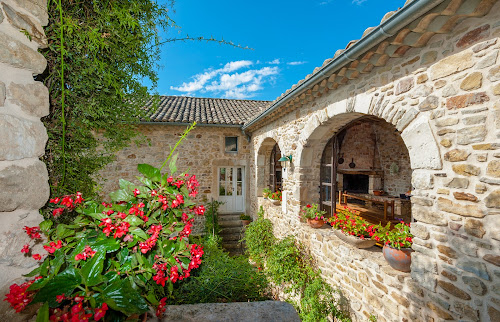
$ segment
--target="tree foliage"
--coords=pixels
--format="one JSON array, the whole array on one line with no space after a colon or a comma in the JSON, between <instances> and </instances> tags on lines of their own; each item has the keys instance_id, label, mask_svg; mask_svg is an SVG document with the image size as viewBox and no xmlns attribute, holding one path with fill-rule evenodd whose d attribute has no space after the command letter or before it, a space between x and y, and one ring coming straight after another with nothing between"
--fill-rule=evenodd
<instances>
[{"instance_id":1,"label":"tree foliage","mask_svg":"<svg viewBox=\"0 0 500 322\"><path fill-rule=\"evenodd\" d=\"M43 52L48 62L47 71L38 77L48 86L50 94L50 114L43 119L47 129L49 137L44 158L48 168L52 194L64 194L82 191L85 195L94 194L96 185L96 173L112 160L115 152L128 145L137 132L134 126L140 119L143 105L151 98L144 80L156 86L160 38L159 33L171 24L168 14L169 6L157 4L155 0L97 0L93 1L75 0L48 0L49 23L45 30L50 45Z\"/></svg>"}]
</instances>

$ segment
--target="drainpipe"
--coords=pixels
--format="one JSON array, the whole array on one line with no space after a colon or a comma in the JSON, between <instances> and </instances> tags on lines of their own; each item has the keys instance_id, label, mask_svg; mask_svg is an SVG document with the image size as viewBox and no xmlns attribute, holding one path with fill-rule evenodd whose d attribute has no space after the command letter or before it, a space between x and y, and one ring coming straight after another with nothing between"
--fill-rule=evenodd
<instances>
[{"instance_id":1,"label":"drainpipe","mask_svg":"<svg viewBox=\"0 0 500 322\"><path fill-rule=\"evenodd\" d=\"M413 0L385 21L378 26L367 35L347 49L340 55L325 66L310 78L303 83L292 90L281 99L273 104L265 111L256 118L243 125L242 129L245 130L261 120L281 106L287 103L297 96L301 94L325 78L340 69L360 56L368 50L386 39L392 36L403 27L412 22L419 17L445 1L446 0Z\"/></svg>"}]
</instances>

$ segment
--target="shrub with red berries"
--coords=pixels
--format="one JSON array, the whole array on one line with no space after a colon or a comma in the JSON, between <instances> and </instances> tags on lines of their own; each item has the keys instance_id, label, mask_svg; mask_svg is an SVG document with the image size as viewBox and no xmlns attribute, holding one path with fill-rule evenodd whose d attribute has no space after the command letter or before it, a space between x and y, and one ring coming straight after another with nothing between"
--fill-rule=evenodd
<instances>
[{"instance_id":1,"label":"shrub with red berries","mask_svg":"<svg viewBox=\"0 0 500 322\"><path fill-rule=\"evenodd\" d=\"M128 317L136 317L154 307L160 316L164 310L165 301L172 291L174 283L189 277L192 270L200 267L203 247L188 242L195 216L203 215L205 206L195 204L191 199L197 195L199 184L194 175L184 174L176 175L175 156L169 164L170 172L162 174L161 169L145 164L138 164L138 170L143 176L138 180L143 184L137 185L125 180L119 180L120 189L110 194L111 203L87 201L78 193L50 200L52 218L45 220L37 227L24 227L25 232L34 241L25 245L19 251L40 261L40 265L26 276L35 278L21 285L13 284L5 298L17 312L21 312L26 306L35 303L43 303L38 317L49 317L50 321L64 321L109 320L105 317L110 314L113 321L124 320ZM31 254L31 247L36 243L44 243L45 254ZM75 219L70 223L62 223L58 219L65 212ZM47 238L42 240L42 233Z\"/></svg>"}]
</instances>

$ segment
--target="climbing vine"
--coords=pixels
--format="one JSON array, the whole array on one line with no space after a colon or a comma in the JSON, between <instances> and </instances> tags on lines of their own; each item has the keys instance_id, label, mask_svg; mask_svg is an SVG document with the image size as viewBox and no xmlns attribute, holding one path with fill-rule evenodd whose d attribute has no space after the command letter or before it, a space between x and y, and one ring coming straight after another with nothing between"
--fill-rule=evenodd
<instances>
[{"instance_id":1,"label":"climbing vine","mask_svg":"<svg viewBox=\"0 0 500 322\"><path fill-rule=\"evenodd\" d=\"M150 98L149 89L143 84L148 81L155 87L157 80L160 33L172 24L168 14L169 7L150 0L127 1L123 0L80 1L74 0L52 0L48 2L49 23L45 30L50 45L42 52L48 61L47 71L37 77L48 86L50 94L50 114L43 119L49 136L44 159L49 172L52 194L62 194L79 190L90 196L96 192L96 173L112 160L115 152L128 145L137 134L135 126L142 115L142 108Z\"/></svg>"}]
</instances>

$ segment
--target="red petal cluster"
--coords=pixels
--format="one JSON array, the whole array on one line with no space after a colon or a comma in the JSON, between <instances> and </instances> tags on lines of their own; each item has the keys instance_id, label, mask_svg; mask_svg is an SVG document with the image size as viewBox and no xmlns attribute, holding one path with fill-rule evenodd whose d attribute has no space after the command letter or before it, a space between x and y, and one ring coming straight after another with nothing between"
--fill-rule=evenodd
<instances>
[{"instance_id":1,"label":"red petal cluster","mask_svg":"<svg viewBox=\"0 0 500 322\"><path fill-rule=\"evenodd\" d=\"M75 256L75 260L79 261L80 260L85 260L89 258L91 258L95 255L96 251L93 251L90 246L86 245L83 252L78 254Z\"/></svg>"}]
</instances>

